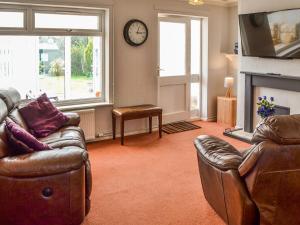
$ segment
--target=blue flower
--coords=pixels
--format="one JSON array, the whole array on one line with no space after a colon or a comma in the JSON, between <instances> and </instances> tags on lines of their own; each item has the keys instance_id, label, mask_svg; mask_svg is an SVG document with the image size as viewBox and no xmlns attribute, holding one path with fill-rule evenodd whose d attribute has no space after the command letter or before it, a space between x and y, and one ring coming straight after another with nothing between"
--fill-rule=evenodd
<instances>
[{"instance_id":1,"label":"blue flower","mask_svg":"<svg viewBox=\"0 0 300 225\"><path fill-rule=\"evenodd\" d=\"M268 99L267 96L263 96L258 98L259 102L258 101L259 108L258 106L257 114L262 118L266 118L275 114L275 110L273 102L274 102L274 97L270 97L270 101L266 100Z\"/></svg>"}]
</instances>

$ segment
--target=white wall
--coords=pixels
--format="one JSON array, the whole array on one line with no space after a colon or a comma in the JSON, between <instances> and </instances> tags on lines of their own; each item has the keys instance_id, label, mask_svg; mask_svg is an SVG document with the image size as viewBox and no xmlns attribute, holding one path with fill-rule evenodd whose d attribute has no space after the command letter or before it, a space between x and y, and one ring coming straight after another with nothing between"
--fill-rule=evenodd
<instances>
[{"instance_id":1,"label":"white wall","mask_svg":"<svg viewBox=\"0 0 300 225\"><path fill-rule=\"evenodd\" d=\"M237 41L238 43L238 6L233 6L228 9L229 11L229 15L228 13L229 19L229 31L228 48L229 53L233 53L234 45Z\"/></svg>"},{"instance_id":2,"label":"white wall","mask_svg":"<svg viewBox=\"0 0 300 225\"><path fill-rule=\"evenodd\" d=\"M228 62L228 68L227 75L230 76L234 77L235 81L235 83L233 91L234 96L238 95L237 94L237 90L238 82L237 82L239 70L239 60L238 55L234 55L234 46L236 42L238 42L238 6L234 6L229 8L229 31L228 46L228 50L227 52L231 54L226 55Z\"/></svg>"},{"instance_id":3,"label":"white wall","mask_svg":"<svg viewBox=\"0 0 300 225\"><path fill-rule=\"evenodd\" d=\"M88 0L84 1L80 0L64 0L63 2L67 4L77 4L87 6L111 6L113 10L114 38L114 98L115 106L123 106L150 103L157 104L157 74L156 70L157 62L157 41L158 31L157 17L159 12L167 12L208 17L209 29L208 33L209 45L208 74L203 80L204 84L203 95L204 99L202 107L202 117L208 119L216 117L216 97L219 95L224 95L225 91L223 86L224 78L227 74L228 69L227 60L222 51L228 49L229 29L228 21L229 15L229 9L224 7L218 6L205 5L200 7L191 6L186 2L175 0ZM134 18L141 19L146 23L149 29L149 39L143 46L136 48L131 47L123 40L123 28L127 21ZM98 133L111 133L111 119L110 115L111 107L102 107L97 109L97 121L96 127ZM140 120L138 121L130 121L126 127L127 132L142 130L147 126L146 120ZM48 1L44 0L31 0L31 2L41 3L54 2L60 3L63 1L55 0Z\"/></svg>"},{"instance_id":4,"label":"white wall","mask_svg":"<svg viewBox=\"0 0 300 225\"><path fill-rule=\"evenodd\" d=\"M242 57L240 54L239 58L240 64L240 71L245 71L265 73L278 73L286 75L300 76L300 60L289 60L267 59L246 57ZM259 12L266 11L272 11L285 9L300 8L300 0L271 0L239 0L239 14ZM244 75L240 74L238 81L238 116L237 123L239 127L244 127L244 106L245 80ZM269 91L269 93L266 89L255 92L258 94L275 95L281 96L283 91ZM294 93L293 97L295 101L294 102L298 103L299 95L298 96ZM289 100L287 96L291 96L290 94L286 96L286 101ZM283 101L280 97L279 101Z\"/></svg>"}]
</instances>

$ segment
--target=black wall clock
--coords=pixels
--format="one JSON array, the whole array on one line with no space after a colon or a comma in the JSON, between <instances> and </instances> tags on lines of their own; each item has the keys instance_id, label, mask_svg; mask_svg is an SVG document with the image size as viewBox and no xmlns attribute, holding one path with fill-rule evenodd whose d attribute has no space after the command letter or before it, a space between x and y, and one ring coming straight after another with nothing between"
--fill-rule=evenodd
<instances>
[{"instance_id":1,"label":"black wall clock","mask_svg":"<svg viewBox=\"0 0 300 225\"><path fill-rule=\"evenodd\" d=\"M143 44L147 41L148 37L148 29L145 23L139 20L135 19L134 19L132 20L131 20L125 25L123 33L125 40L129 45L134 46L139 46Z\"/></svg>"}]
</instances>

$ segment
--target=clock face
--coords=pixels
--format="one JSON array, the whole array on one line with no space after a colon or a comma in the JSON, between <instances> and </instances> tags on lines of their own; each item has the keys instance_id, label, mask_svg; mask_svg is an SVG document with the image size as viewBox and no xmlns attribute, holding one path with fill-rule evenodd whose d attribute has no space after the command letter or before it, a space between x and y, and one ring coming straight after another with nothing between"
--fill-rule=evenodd
<instances>
[{"instance_id":1,"label":"clock face","mask_svg":"<svg viewBox=\"0 0 300 225\"><path fill-rule=\"evenodd\" d=\"M127 43L133 46L139 46L143 44L147 40L148 36L148 30L146 24L139 20L130 20L126 25L124 29L124 37Z\"/></svg>"}]
</instances>

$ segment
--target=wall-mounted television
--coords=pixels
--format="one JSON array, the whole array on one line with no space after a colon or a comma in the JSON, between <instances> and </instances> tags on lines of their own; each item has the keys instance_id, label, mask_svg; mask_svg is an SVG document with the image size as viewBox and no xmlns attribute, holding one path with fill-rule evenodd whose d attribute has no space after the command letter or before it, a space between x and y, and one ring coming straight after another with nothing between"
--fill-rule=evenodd
<instances>
[{"instance_id":1,"label":"wall-mounted television","mask_svg":"<svg viewBox=\"0 0 300 225\"><path fill-rule=\"evenodd\" d=\"M300 59L300 9L292 9L290 10L286 10L270 12L264 12L249 14L245 14L239 15L239 20L242 45L242 52L243 56L263 57L285 59Z\"/></svg>"}]
</instances>

